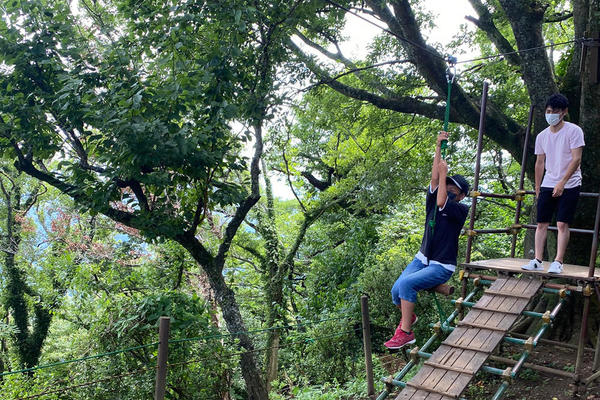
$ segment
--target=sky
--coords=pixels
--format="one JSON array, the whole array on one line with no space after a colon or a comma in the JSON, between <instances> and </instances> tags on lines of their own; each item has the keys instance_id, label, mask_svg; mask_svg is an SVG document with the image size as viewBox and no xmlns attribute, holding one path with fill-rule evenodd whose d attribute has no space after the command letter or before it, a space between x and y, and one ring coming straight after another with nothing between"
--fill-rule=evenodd
<instances>
[{"instance_id":1,"label":"sky","mask_svg":"<svg viewBox=\"0 0 600 400\"><path fill-rule=\"evenodd\" d=\"M461 24L474 25L463 18L467 15L477 16L476 12L472 8L468 0L425 0L420 3L426 9L433 13L436 28L430 32L425 33L426 40L446 44L459 32ZM347 23L343 34L350 39L341 46L343 53L351 58L362 58L366 53L366 45L382 30L355 16L347 14ZM364 15L381 26L383 23Z\"/></svg>"},{"instance_id":2,"label":"sky","mask_svg":"<svg viewBox=\"0 0 600 400\"><path fill-rule=\"evenodd\" d=\"M475 16L477 15L467 0L425 0L420 3L424 8L432 12L436 28L429 32L423 33L428 43L437 42L445 45L449 43L455 35L459 33L461 24L474 25L464 18L467 15ZM367 53L368 45L376 35L381 34L381 29L351 14L347 14L347 22L343 34L348 40L340 44L341 52L350 59L362 59ZM275 196L281 199L292 199L293 195L284 176L273 176L273 191ZM472 58L473 53L469 49L465 49L466 53L461 55L463 59ZM365 14L364 17L370 19L378 24L387 28L383 23L372 18Z\"/></svg>"}]
</instances>

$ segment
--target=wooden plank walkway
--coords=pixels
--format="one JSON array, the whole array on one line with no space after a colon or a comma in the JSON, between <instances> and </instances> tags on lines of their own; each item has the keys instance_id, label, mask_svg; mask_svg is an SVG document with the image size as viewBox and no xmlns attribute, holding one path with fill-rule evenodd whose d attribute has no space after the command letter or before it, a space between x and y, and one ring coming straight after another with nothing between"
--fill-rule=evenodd
<instances>
[{"instance_id":1,"label":"wooden plank walkway","mask_svg":"<svg viewBox=\"0 0 600 400\"><path fill-rule=\"evenodd\" d=\"M492 270L501 271L507 273L520 273L530 275L542 276L546 278L565 278L578 280L591 281L600 279L600 268L596 268L594 277L588 277L589 268L587 266L568 264L563 264L563 272L559 275L554 275L547 272L550 264L547 260L543 262L544 271L526 271L521 269L521 266L526 264L530 261L529 259L509 258L501 258L499 259L492 259L476 261L461 264L461 267L466 267L474 269Z\"/></svg>"},{"instance_id":2,"label":"wooden plank walkway","mask_svg":"<svg viewBox=\"0 0 600 400\"><path fill-rule=\"evenodd\" d=\"M541 279L511 278L497 279L447 338L425 363L398 396L395 400L443 400L458 399L476 373L481 367L532 298L542 286Z\"/></svg>"}]
</instances>

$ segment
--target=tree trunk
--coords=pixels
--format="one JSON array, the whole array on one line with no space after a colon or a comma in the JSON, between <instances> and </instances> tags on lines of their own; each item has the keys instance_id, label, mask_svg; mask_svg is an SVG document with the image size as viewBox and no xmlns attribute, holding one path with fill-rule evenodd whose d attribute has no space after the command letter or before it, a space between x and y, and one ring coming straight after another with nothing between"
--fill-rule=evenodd
<instances>
[{"instance_id":1,"label":"tree trunk","mask_svg":"<svg viewBox=\"0 0 600 400\"><path fill-rule=\"evenodd\" d=\"M34 317L30 327L29 311L26 297L34 294L23 277L23 272L16 263L15 258L21 242L21 224L16 218L17 213L24 214L35 200L35 195L29 198L22 208L22 197L20 188L15 181L11 180L12 189L8 190L2 182L1 186L6 200L6 232L3 245L4 255L4 267L7 275L6 292L6 308L13 313L13 319L18 331L15 335L15 343L20 366L24 368L30 368L36 365L40 357L43 344L48 332L52 317L50 311L38 300L34 300Z\"/></svg>"},{"instance_id":2,"label":"tree trunk","mask_svg":"<svg viewBox=\"0 0 600 400\"><path fill-rule=\"evenodd\" d=\"M249 400L268 400L268 394L262 377L254 356L255 350L253 343L247 333L234 292L227 286L222 273L223 265L218 265L216 258L208 258L207 254L201 251L199 242L191 234L177 236L176 240L187 249L194 258L205 271L215 295L216 300L220 307L229 332L236 334L235 338L239 339L239 346L245 351L241 356L240 366L245 383L248 397ZM224 264L224 257L222 261Z\"/></svg>"}]
</instances>

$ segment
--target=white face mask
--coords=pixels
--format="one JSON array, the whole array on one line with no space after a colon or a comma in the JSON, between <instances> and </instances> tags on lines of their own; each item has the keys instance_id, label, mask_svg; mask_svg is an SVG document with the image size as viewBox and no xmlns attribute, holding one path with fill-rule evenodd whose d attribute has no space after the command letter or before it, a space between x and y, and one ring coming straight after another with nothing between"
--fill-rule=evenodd
<instances>
[{"instance_id":1,"label":"white face mask","mask_svg":"<svg viewBox=\"0 0 600 400\"><path fill-rule=\"evenodd\" d=\"M545 116L547 122L550 126L554 126L558 124L560 122L561 118L561 114L559 112L558 114L552 113L546 113Z\"/></svg>"}]
</instances>

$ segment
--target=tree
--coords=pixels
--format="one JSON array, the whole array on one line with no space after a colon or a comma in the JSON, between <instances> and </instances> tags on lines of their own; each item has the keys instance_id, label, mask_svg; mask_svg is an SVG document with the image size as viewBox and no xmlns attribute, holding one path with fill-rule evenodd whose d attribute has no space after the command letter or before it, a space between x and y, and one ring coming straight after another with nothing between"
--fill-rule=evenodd
<instances>
[{"instance_id":1,"label":"tree","mask_svg":"<svg viewBox=\"0 0 600 400\"><path fill-rule=\"evenodd\" d=\"M8 312L8 316L13 318L16 331L13 336L19 363L22 368L30 368L36 365L39 359L52 317L52 308L36 290L28 283L22 266L19 260L20 247L25 235L34 230L33 223L27 215L38 199L43 190L43 185L25 179L23 175L3 165L0 172L0 187L2 195L4 222L1 228L2 235L3 271L6 281L4 291L4 307Z\"/></svg>"},{"instance_id":2,"label":"tree","mask_svg":"<svg viewBox=\"0 0 600 400\"><path fill-rule=\"evenodd\" d=\"M295 2L196 1L163 3L130 1L80 2L84 17L76 18L65 2L38 1L7 3L0 26L0 55L6 67L1 77L2 152L15 161L17 168L70 196L85 209L105 215L117 222L139 230L149 239L171 239L181 244L204 269L230 331L244 333L245 329L233 291L225 283L222 272L233 239L244 218L259 199L259 164L262 153L262 128L277 100L275 93L275 67L286 55L282 43L291 26L314 15L315 4ZM254 357L252 340L246 335L240 334L240 346L246 350L241 357L241 366L250 399L265 399L267 394ZM213 249L197 230L206 222L206 214L216 206L234 209L222 239ZM251 136L254 141L254 152L248 171L239 151ZM249 129L239 134L229 126L234 120L246 123Z\"/></svg>"},{"instance_id":3,"label":"tree","mask_svg":"<svg viewBox=\"0 0 600 400\"><path fill-rule=\"evenodd\" d=\"M588 66L582 76L579 71L582 45L590 45L587 41L581 41L585 32L593 32L597 27L598 3L592 1L578 0L572 2L573 10L566 9L570 3L558 1L469 0L478 15L466 17L480 29L475 36L475 43L480 45L482 56L492 56L496 52L508 53L504 58L504 69L495 67L495 61L475 63L470 67L480 69L467 75L453 84L450 120L474 128L478 127L480 84L482 78L491 78L499 87L489 99L485 134L519 161L522 153L525 121L522 112L513 113L521 92L535 106L534 131L539 132L546 124L544 118L544 104L547 97L560 89L569 95L572 104L571 119L582 126L587 135L582 169L584 176L584 190L597 191L600 184L598 177L598 156L600 149L597 136L591 133L597 131L598 88L591 80L589 53L583 64ZM380 108L442 120L447 89L445 56L423 37L423 21L427 19L413 2L403 0L383 2L374 0L363 2L368 8L362 10L360 2L328 2L334 16L340 9L366 12L387 25L389 34L379 38L369 59L361 63L348 60L340 51L328 52L321 43L337 44L339 33L329 24L306 26L298 35L301 41L342 66L342 71L331 71L306 54L295 42L290 41L289 46L298 57L315 75L319 84L323 84L353 99L368 102ZM555 69L546 49L548 40L571 40L572 43ZM589 214L594 211L588 208L575 223L580 225L590 221ZM553 26L566 21L572 28L562 32ZM578 255L589 253L584 251L572 251L570 256L587 265ZM529 157L528 174L533 177L533 157ZM348 82L348 74L357 76L355 82ZM529 153L533 155L533 141L529 146ZM395 61L377 62L392 57ZM522 84L515 81L515 77L522 79ZM464 35L461 40L469 40Z\"/></svg>"}]
</instances>

